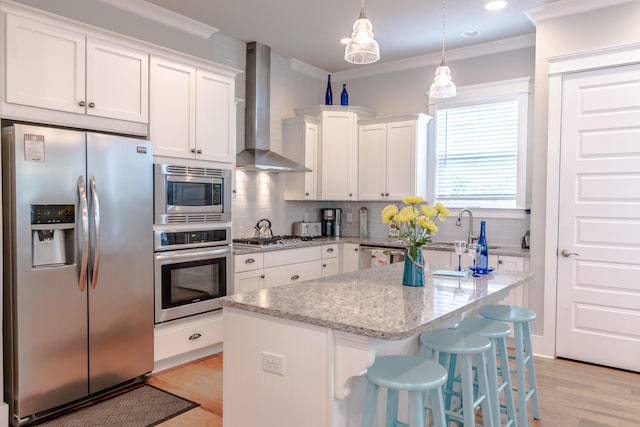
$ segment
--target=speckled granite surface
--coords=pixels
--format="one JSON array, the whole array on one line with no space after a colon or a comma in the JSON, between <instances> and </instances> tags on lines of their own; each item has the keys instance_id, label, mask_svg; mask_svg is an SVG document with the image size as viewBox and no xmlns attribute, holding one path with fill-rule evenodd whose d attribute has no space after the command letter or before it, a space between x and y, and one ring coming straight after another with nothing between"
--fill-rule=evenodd
<instances>
[{"instance_id":1,"label":"speckled granite surface","mask_svg":"<svg viewBox=\"0 0 640 427\"><path fill-rule=\"evenodd\" d=\"M462 313L505 295L509 289L523 284L532 278L532 274L496 271L478 278L467 277L461 278L431 275L432 271L445 267L435 265L433 270L425 272L425 287L410 287L401 285L403 266L402 262L391 265L344 274L225 297L220 303L225 307L231 307L370 337L391 340L398 340L408 338Z\"/></svg>"}]
</instances>

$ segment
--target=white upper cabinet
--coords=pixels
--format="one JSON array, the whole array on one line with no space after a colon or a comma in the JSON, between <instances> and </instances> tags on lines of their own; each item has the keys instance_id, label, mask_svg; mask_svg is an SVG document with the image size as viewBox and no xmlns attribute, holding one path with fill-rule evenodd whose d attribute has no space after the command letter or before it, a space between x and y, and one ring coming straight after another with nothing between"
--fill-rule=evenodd
<instances>
[{"instance_id":1,"label":"white upper cabinet","mask_svg":"<svg viewBox=\"0 0 640 427\"><path fill-rule=\"evenodd\" d=\"M357 200L358 152L357 129L357 114L352 112L330 111L323 111L321 118L321 199L326 200Z\"/></svg>"},{"instance_id":2,"label":"white upper cabinet","mask_svg":"<svg viewBox=\"0 0 640 427\"><path fill-rule=\"evenodd\" d=\"M318 191L318 178L319 174L318 163L319 120L315 118L307 116L303 116L283 120L283 154L288 158L310 169L312 172L289 173L285 174L285 200L318 200L319 196Z\"/></svg>"},{"instance_id":3,"label":"white upper cabinet","mask_svg":"<svg viewBox=\"0 0 640 427\"><path fill-rule=\"evenodd\" d=\"M16 105L76 114L141 123L148 123L148 55L144 52L111 42L87 36L81 32L16 15L8 14L6 18L6 88L4 101L9 105ZM47 117L47 112L35 113L31 110L8 108L8 115L16 118L35 119L31 114L44 114L44 119L55 122L59 116ZM80 122L63 124L84 124ZM63 117L62 122L70 120Z\"/></svg>"},{"instance_id":4,"label":"white upper cabinet","mask_svg":"<svg viewBox=\"0 0 640 427\"><path fill-rule=\"evenodd\" d=\"M172 157L233 163L235 159L235 124L234 81L233 77L222 75L188 64L169 59L152 56L150 68L150 137L154 144L154 155Z\"/></svg>"},{"instance_id":5,"label":"white upper cabinet","mask_svg":"<svg viewBox=\"0 0 640 427\"><path fill-rule=\"evenodd\" d=\"M408 195L418 195L426 197L427 161L427 126L430 118L422 113L415 116L372 122L365 122L359 126L359 138L358 161L359 165L358 182L358 195L360 200L399 200Z\"/></svg>"}]
</instances>

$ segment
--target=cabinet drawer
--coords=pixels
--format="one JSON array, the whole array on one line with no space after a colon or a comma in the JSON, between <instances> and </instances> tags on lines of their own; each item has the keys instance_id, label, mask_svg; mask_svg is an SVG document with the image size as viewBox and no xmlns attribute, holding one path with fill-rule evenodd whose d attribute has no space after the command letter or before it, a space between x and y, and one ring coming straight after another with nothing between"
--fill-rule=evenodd
<instances>
[{"instance_id":1,"label":"cabinet drawer","mask_svg":"<svg viewBox=\"0 0 640 427\"><path fill-rule=\"evenodd\" d=\"M234 255L234 272L236 273L253 270L262 269L264 265L264 259L262 253L253 253L249 254Z\"/></svg>"},{"instance_id":2,"label":"cabinet drawer","mask_svg":"<svg viewBox=\"0 0 640 427\"><path fill-rule=\"evenodd\" d=\"M222 311L208 314L203 317L196 320L174 321L169 324L156 326L154 337L154 360L157 361L222 342L224 333Z\"/></svg>"},{"instance_id":3,"label":"cabinet drawer","mask_svg":"<svg viewBox=\"0 0 640 427\"><path fill-rule=\"evenodd\" d=\"M322 259L333 258L339 257L338 256L339 252L339 248L337 243L335 244L327 244L322 246Z\"/></svg>"},{"instance_id":4,"label":"cabinet drawer","mask_svg":"<svg viewBox=\"0 0 640 427\"><path fill-rule=\"evenodd\" d=\"M292 249L269 251L264 253L264 267L267 268L290 264L307 262L322 259L322 250L321 246L314 246L312 247L307 247Z\"/></svg>"},{"instance_id":5,"label":"cabinet drawer","mask_svg":"<svg viewBox=\"0 0 640 427\"><path fill-rule=\"evenodd\" d=\"M269 268L264 269L265 275L264 284L265 288L268 288L285 284L301 282L308 280L320 278L322 275L322 264L320 260L314 261Z\"/></svg>"}]
</instances>

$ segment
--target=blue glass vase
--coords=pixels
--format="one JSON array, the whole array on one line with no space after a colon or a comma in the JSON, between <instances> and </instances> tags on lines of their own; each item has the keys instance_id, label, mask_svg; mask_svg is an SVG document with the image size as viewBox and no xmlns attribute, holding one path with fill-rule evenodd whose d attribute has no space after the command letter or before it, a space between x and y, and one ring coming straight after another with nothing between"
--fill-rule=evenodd
<instances>
[{"instance_id":1,"label":"blue glass vase","mask_svg":"<svg viewBox=\"0 0 640 427\"><path fill-rule=\"evenodd\" d=\"M325 95L325 104L328 105L332 105L333 103L332 91L331 84L331 77L332 76L328 75L326 92Z\"/></svg>"},{"instance_id":2,"label":"blue glass vase","mask_svg":"<svg viewBox=\"0 0 640 427\"><path fill-rule=\"evenodd\" d=\"M345 83L343 83L343 88L341 94L341 106L348 106L348 94Z\"/></svg>"},{"instance_id":3,"label":"blue glass vase","mask_svg":"<svg viewBox=\"0 0 640 427\"><path fill-rule=\"evenodd\" d=\"M408 249L406 252L404 263L403 279L402 283L406 286L412 286L416 287L420 286L424 286L424 268L423 255L422 250L418 249L416 258L412 262L409 251Z\"/></svg>"}]
</instances>

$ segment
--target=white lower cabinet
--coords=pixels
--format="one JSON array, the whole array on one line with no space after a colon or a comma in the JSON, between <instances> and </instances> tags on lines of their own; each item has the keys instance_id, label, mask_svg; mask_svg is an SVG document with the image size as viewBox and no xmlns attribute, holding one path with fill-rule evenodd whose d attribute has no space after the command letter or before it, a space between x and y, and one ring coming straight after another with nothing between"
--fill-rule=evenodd
<instances>
[{"instance_id":1,"label":"white lower cabinet","mask_svg":"<svg viewBox=\"0 0 640 427\"><path fill-rule=\"evenodd\" d=\"M529 271L528 259L522 257L498 255L489 255L489 266L498 270L513 271L524 272ZM499 303L506 304L526 307L528 303L526 295L528 294L528 285L519 286L511 291L507 298L506 298Z\"/></svg>"},{"instance_id":2,"label":"white lower cabinet","mask_svg":"<svg viewBox=\"0 0 640 427\"><path fill-rule=\"evenodd\" d=\"M337 274L340 272L339 253L339 244L328 244L322 246L322 272L321 270L322 277L325 277Z\"/></svg>"},{"instance_id":3,"label":"white lower cabinet","mask_svg":"<svg viewBox=\"0 0 640 427\"><path fill-rule=\"evenodd\" d=\"M341 272L345 273L359 270L360 254L359 248L359 244L354 244L347 243L343 244L342 261L342 267Z\"/></svg>"},{"instance_id":4,"label":"white lower cabinet","mask_svg":"<svg viewBox=\"0 0 640 427\"><path fill-rule=\"evenodd\" d=\"M222 343L224 334L222 310L156 325L154 333L154 358L156 371L221 351L214 346Z\"/></svg>"},{"instance_id":5,"label":"white lower cabinet","mask_svg":"<svg viewBox=\"0 0 640 427\"><path fill-rule=\"evenodd\" d=\"M434 265L432 264L441 265L453 265L451 257L456 255L448 251L436 250L427 250L423 250L423 255L425 264ZM455 261L456 261L455 265L457 266L457 257Z\"/></svg>"},{"instance_id":6,"label":"white lower cabinet","mask_svg":"<svg viewBox=\"0 0 640 427\"><path fill-rule=\"evenodd\" d=\"M286 284L301 282L308 280L319 278L322 276L322 267L321 260L312 261L292 264L268 268L265 268L264 273L265 277L264 282L264 287L269 288Z\"/></svg>"},{"instance_id":7,"label":"white lower cabinet","mask_svg":"<svg viewBox=\"0 0 640 427\"><path fill-rule=\"evenodd\" d=\"M264 288L264 258L262 253L253 253L249 254L234 255L234 287L233 292L235 294L257 290Z\"/></svg>"}]
</instances>

